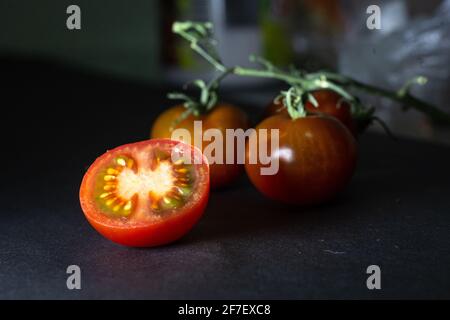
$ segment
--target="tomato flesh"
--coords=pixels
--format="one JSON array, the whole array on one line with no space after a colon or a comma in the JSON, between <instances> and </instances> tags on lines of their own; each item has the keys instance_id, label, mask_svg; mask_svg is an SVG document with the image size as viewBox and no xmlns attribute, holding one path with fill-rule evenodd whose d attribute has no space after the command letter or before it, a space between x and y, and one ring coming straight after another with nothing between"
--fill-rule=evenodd
<instances>
[{"instance_id":1,"label":"tomato flesh","mask_svg":"<svg viewBox=\"0 0 450 320\"><path fill-rule=\"evenodd\" d=\"M269 198L286 203L301 205L311 205L321 203L332 198L346 186L354 172L356 161L356 143L354 138L348 130L340 122L333 118L315 115L293 120L287 115L280 114L266 119L256 127L256 138L259 143L267 144L267 150L270 150L269 154L270 162L277 161L280 165L275 175L262 175L261 170L265 166L259 161L251 163L251 159L256 151L247 145L246 161L245 168L250 179L257 189ZM275 149L271 149L272 129L279 129L279 145ZM267 129L269 134L261 136L261 129Z\"/></svg>"},{"instance_id":2,"label":"tomato flesh","mask_svg":"<svg viewBox=\"0 0 450 320\"><path fill-rule=\"evenodd\" d=\"M209 167L206 159L197 148L183 143L166 139L155 139L121 146L100 156L89 168L83 179L80 190L80 203L86 218L97 231L107 238L122 245L140 247L163 245L179 239L193 227L205 210L209 194Z\"/></svg>"}]
</instances>

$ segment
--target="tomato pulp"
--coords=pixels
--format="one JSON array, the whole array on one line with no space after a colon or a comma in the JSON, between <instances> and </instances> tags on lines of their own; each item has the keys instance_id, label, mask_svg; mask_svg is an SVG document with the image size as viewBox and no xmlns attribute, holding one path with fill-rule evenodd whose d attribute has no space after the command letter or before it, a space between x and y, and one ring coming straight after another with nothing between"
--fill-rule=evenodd
<instances>
[{"instance_id":1,"label":"tomato pulp","mask_svg":"<svg viewBox=\"0 0 450 320\"><path fill-rule=\"evenodd\" d=\"M266 143L271 163L275 161L279 163L278 171L273 175L261 175L261 168L266 167L259 161L252 164L250 160L256 151L247 145L245 168L250 179L257 189L268 197L282 202L301 205L310 205L323 202L333 197L347 185L354 171L356 160L356 143L354 138L347 128L334 118L317 115L308 116L294 120L284 113L266 119L256 127L255 135L257 140L263 139L262 144ZM279 146L271 150L272 129L279 129ZM260 129L267 129L268 135L261 136Z\"/></svg>"},{"instance_id":2,"label":"tomato pulp","mask_svg":"<svg viewBox=\"0 0 450 320\"><path fill-rule=\"evenodd\" d=\"M82 209L88 221L103 236L119 244L136 247L147 247L167 244L180 238L192 228L203 214L207 204L209 193L209 167L206 159L197 148L180 142L166 139L155 139L121 146L102 155L90 166L83 179L80 190L80 201Z\"/></svg>"},{"instance_id":3,"label":"tomato pulp","mask_svg":"<svg viewBox=\"0 0 450 320\"><path fill-rule=\"evenodd\" d=\"M238 163L236 151L234 152L235 158L233 163L225 163L226 155L226 144L231 142L226 142L226 129L248 129L248 122L247 115L240 109L231 105L222 103L217 105L207 113L199 116L190 115L178 124L177 121L186 110L183 106L179 105L171 108L161 114L156 120L152 128L151 133L151 138L171 138L172 134L175 129L184 129L188 130L191 136L191 140L183 142L190 144L194 144L194 121L202 121L202 130L215 129L219 130L224 138L223 148L222 152L223 156L222 163L214 163L210 160L211 188L219 188L232 184L243 172L243 165ZM202 152L212 142L202 139Z\"/></svg>"}]
</instances>

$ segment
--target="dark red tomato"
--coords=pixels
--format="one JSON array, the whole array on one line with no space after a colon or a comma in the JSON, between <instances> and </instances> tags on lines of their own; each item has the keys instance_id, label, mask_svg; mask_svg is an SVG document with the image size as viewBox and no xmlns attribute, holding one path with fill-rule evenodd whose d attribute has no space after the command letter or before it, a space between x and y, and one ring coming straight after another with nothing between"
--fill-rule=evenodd
<instances>
[{"instance_id":1,"label":"dark red tomato","mask_svg":"<svg viewBox=\"0 0 450 320\"><path fill-rule=\"evenodd\" d=\"M191 115L176 125L176 121L186 110L182 105L176 106L169 109L164 112L158 117L153 125L151 132L151 138L171 138L173 131L180 128L188 130L191 135L191 141L183 141L190 144L194 144L194 121L202 121L202 127L203 131L210 129L216 129L220 131L224 137L224 141L222 153L224 156L223 163L213 163L210 159L211 188L217 189L232 184L244 171L243 165L237 161L236 152L234 152L235 160L233 163L225 163L226 151L226 129L248 129L248 123L247 115L240 109L234 106L228 104L220 103L206 114L198 116ZM202 152L213 142L208 141L203 141L202 146Z\"/></svg>"},{"instance_id":2,"label":"dark red tomato","mask_svg":"<svg viewBox=\"0 0 450 320\"><path fill-rule=\"evenodd\" d=\"M315 91L313 95L319 104L316 108L309 100L305 105L305 109L309 112L315 114L323 114L335 117L347 127L353 135L356 135L356 127L355 122L352 117L351 107L348 103L344 101L340 95L333 91L324 89ZM266 108L264 115L265 118L279 114L288 114L287 108L283 108L281 101L277 103L273 102Z\"/></svg>"},{"instance_id":3,"label":"dark red tomato","mask_svg":"<svg viewBox=\"0 0 450 320\"><path fill-rule=\"evenodd\" d=\"M155 139L121 146L102 155L91 165L83 179L80 190L80 200L81 206L88 221L103 236L119 244L136 247L147 247L167 244L180 238L193 227L202 215L207 204L209 193L209 167L206 159L198 149L183 143L166 139Z\"/></svg>"},{"instance_id":4,"label":"dark red tomato","mask_svg":"<svg viewBox=\"0 0 450 320\"><path fill-rule=\"evenodd\" d=\"M335 118L318 115L309 116L293 120L285 114L281 114L267 118L257 126L255 134L258 143L266 144L269 151L269 158L271 162L279 162L279 168L275 175L261 175L261 169L270 165L262 165L260 161L252 164L250 160L259 150L249 147L253 137L250 137L247 147L245 168L250 179L257 189L268 197L282 202L303 205L319 204L333 197L347 185L354 171L357 155L355 139L349 131ZM271 141L275 136L271 134L271 129L279 129L279 146L271 150ZM266 139L261 134L260 129L267 129Z\"/></svg>"}]
</instances>

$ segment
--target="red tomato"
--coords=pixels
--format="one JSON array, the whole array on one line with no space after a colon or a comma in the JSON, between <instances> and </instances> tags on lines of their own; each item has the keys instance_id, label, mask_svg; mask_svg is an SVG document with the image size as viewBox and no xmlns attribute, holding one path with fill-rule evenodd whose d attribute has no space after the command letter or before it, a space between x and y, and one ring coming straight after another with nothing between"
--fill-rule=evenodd
<instances>
[{"instance_id":1,"label":"red tomato","mask_svg":"<svg viewBox=\"0 0 450 320\"><path fill-rule=\"evenodd\" d=\"M352 134L356 136L356 127L355 122L352 117L351 106L347 102L343 101L341 96L332 90L324 90L316 90L313 95L318 103L317 108L309 101L305 103L305 108L308 112L316 114L323 114L335 117L339 120L349 129ZM265 118L279 114L288 114L287 108L283 108L281 101L277 103L273 102L266 108L264 115Z\"/></svg>"},{"instance_id":2,"label":"red tomato","mask_svg":"<svg viewBox=\"0 0 450 320\"><path fill-rule=\"evenodd\" d=\"M194 144L194 121L202 121L202 127L203 131L210 129L218 129L224 137L224 141L222 154L226 157L226 129L248 129L248 123L247 115L240 109L231 105L222 103L217 105L210 111L206 114L198 116L191 115L181 122L174 126L177 120L186 109L181 105L170 108L161 114L156 120L152 127L151 134L151 138L171 138L172 132L176 129L182 128L188 130L191 135L191 141L183 141L190 144ZM211 187L215 189L232 184L244 171L243 165L238 163L236 155L235 162L228 164L223 158L223 163L213 163L210 161ZM202 146L202 151L212 142L207 141L203 141Z\"/></svg>"},{"instance_id":3,"label":"red tomato","mask_svg":"<svg viewBox=\"0 0 450 320\"><path fill-rule=\"evenodd\" d=\"M147 247L167 244L180 238L193 227L202 215L207 204L209 193L209 167L206 159L198 149L183 143L166 139L155 139L121 146L102 155L91 165L83 179L80 190L80 202L86 218L95 229L106 238L123 245L137 247Z\"/></svg>"},{"instance_id":4,"label":"red tomato","mask_svg":"<svg viewBox=\"0 0 450 320\"><path fill-rule=\"evenodd\" d=\"M293 120L288 116L284 114L268 118L256 127L256 138L259 143L266 143L270 161L278 161L279 168L275 175L261 175L261 169L270 165L262 165L259 160L254 164L250 163L250 159L260 152L250 147L251 137L247 146L246 161L245 168L250 179L257 189L270 198L283 202L301 205L307 205L320 203L333 197L347 185L354 171L356 160L356 142L351 133L335 118L316 115L309 116ZM279 129L279 146L271 151L271 129ZM266 139L262 138L260 129L267 129Z\"/></svg>"}]
</instances>

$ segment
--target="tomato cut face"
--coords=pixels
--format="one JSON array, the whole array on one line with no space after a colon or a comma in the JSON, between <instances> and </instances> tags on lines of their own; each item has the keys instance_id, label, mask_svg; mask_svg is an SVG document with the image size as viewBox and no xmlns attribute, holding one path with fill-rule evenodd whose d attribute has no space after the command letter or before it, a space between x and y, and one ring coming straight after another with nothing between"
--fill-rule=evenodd
<instances>
[{"instance_id":1,"label":"tomato cut face","mask_svg":"<svg viewBox=\"0 0 450 320\"><path fill-rule=\"evenodd\" d=\"M86 217L93 227L108 239L124 245L141 247L161 245L177 240L191 229L202 215L206 206L209 194L209 167L206 159L199 150L192 146L176 141L165 139L155 139L122 146L107 152L96 160L84 176L80 191L80 202Z\"/></svg>"}]
</instances>

